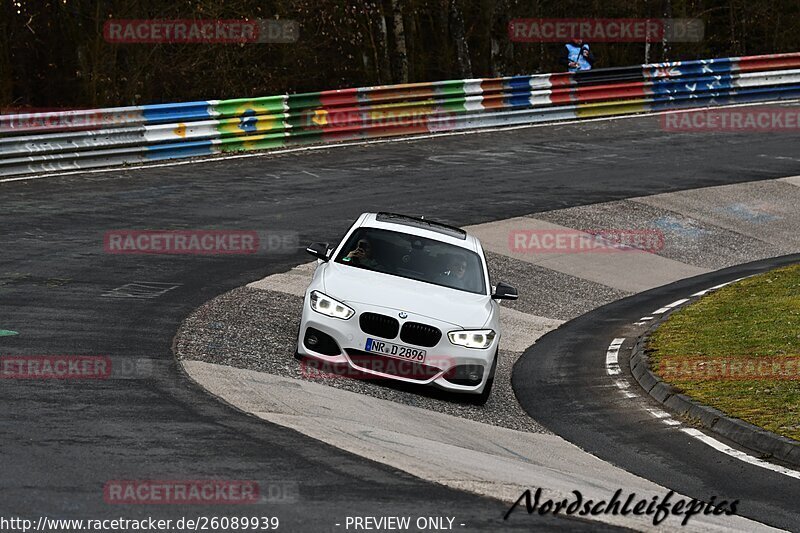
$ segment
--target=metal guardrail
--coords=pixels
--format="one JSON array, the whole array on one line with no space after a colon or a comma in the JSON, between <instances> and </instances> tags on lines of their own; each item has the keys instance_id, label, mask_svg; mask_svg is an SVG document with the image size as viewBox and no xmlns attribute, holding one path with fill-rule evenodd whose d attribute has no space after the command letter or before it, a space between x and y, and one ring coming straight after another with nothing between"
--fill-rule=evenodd
<instances>
[{"instance_id":1,"label":"metal guardrail","mask_svg":"<svg viewBox=\"0 0 800 533\"><path fill-rule=\"evenodd\" d=\"M580 72L447 81L370 87L245 99L220 100L46 113L0 115L0 176L8 176L131 164L232 152L278 148L297 145L577 119L686 108L719 106L735 103L800 98L800 53L791 53L652 64Z\"/></svg>"}]
</instances>

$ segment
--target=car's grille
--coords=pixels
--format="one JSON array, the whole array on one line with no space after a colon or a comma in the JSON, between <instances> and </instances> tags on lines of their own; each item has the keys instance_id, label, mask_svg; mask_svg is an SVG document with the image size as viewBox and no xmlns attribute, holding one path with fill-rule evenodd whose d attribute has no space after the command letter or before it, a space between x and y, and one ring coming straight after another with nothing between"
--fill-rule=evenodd
<instances>
[{"instance_id":1,"label":"car's grille","mask_svg":"<svg viewBox=\"0 0 800 533\"><path fill-rule=\"evenodd\" d=\"M403 326L400 335L401 340L407 343L427 347L432 347L436 345L442 337L442 333L438 328L424 324L413 322L406 322Z\"/></svg>"},{"instance_id":2,"label":"car's grille","mask_svg":"<svg viewBox=\"0 0 800 533\"><path fill-rule=\"evenodd\" d=\"M440 373L441 369L433 366L395 358L389 357L353 349L347 349L346 351L350 359L354 365L363 369L388 375L409 379L423 381L429 380Z\"/></svg>"},{"instance_id":3,"label":"car's grille","mask_svg":"<svg viewBox=\"0 0 800 533\"><path fill-rule=\"evenodd\" d=\"M393 339L397 336L399 329L399 322L394 318L384 315L366 312L361 314L359 318L359 323L361 330L365 333L376 336L389 339Z\"/></svg>"}]
</instances>

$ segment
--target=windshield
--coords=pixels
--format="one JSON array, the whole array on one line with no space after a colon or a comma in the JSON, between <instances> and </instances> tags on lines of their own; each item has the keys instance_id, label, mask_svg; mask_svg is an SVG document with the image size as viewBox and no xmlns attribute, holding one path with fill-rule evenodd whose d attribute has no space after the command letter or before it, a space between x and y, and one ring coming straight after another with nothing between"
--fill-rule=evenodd
<instances>
[{"instance_id":1,"label":"windshield","mask_svg":"<svg viewBox=\"0 0 800 533\"><path fill-rule=\"evenodd\" d=\"M477 294L486 294L482 262L478 254L464 248L428 238L375 228L358 228L349 238L337 255L334 262L346 265L424 282Z\"/></svg>"}]
</instances>

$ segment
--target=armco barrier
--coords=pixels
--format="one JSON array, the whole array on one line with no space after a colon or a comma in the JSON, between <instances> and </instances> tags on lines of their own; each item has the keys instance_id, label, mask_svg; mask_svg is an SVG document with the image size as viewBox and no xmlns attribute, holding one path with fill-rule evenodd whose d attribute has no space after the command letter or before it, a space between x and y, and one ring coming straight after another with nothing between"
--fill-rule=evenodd
<instances>
[{"instance_id":1,"label":"armco barrier","mask_svg":"<svg viewBox=\"0 0 800 533\"><path fill-rule=\"evenodd\" d=\"M653 64L581 72L447 81L350 89L246 99L221 100L47 113L0 115L0 176L8 176L128 164L297 145L587 118L666 110L796 98L800 97L800 53L792 53Z\"/></svg>"}]
</instances>

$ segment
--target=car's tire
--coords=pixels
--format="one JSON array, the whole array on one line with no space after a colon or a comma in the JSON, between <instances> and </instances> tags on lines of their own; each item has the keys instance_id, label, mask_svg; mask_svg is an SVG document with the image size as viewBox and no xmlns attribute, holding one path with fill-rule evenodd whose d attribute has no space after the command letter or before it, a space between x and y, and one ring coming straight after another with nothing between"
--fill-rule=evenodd
<instances>
[{"instance_id":1,"label":"car's tire","mask_svg":"<svg viewBox=\"0 0 800 533\"><path fill-rule=\"evenodd\" d=\"M483 390L480 394L476 395L470 397L469 402L474 405L485 405L490 396L495 375L499 353L499 348L495 355L490 371L489 376Z\"/></svg>"}]
</instances>

